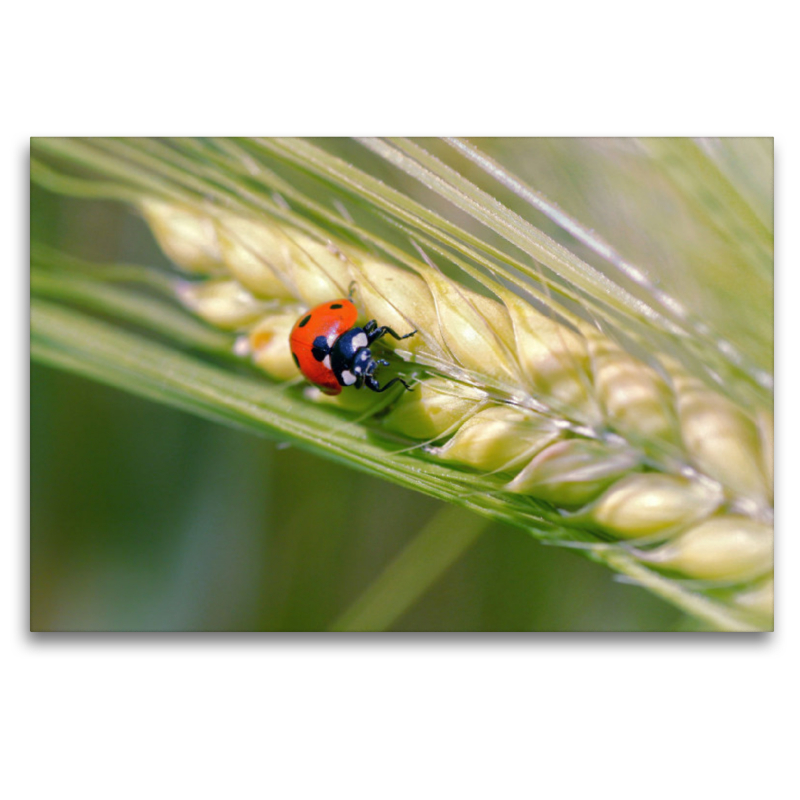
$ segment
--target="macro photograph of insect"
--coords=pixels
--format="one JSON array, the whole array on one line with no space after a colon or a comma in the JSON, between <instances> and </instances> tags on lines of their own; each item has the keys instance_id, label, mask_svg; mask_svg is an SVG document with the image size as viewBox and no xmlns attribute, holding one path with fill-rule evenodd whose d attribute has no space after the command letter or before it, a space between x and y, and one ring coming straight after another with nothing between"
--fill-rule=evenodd
<instances>
[{"instance_id":1,"label":"macro photograph of insect","mask_svg":"<svg viewBox=\"0 0 800 800\"><path fill-rule=\"evenodd\" d=\"M764 138L33 138L30 156L31 431L30 620L33 631L493 632L608 631L771 631L773 620L773 139Z\"/></svg>"}]
</instances>

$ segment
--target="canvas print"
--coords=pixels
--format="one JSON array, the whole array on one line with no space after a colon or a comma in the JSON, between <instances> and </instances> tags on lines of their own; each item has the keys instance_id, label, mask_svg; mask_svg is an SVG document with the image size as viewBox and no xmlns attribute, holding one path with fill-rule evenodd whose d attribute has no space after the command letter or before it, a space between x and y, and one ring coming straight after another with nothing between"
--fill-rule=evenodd
<instances>
[{"instance_id":1,"label":"canvas print","mask_svg":"<svg viewBox=\"0 0 800 800\"><path fill-rule=\"evenodd\" d=\"M206 631L319 632L770 631L773 626L773 141L765 138L293 138L36 138L31 141L31 418L30 621L32 631Z\"/></svg>"}]
</instances>

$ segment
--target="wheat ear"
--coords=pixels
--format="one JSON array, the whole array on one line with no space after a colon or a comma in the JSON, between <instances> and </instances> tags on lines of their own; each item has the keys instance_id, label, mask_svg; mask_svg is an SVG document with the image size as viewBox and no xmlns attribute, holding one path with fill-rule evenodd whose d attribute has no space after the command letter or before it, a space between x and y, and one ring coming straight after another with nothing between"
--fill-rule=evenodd
<instances>
[{"instance_id":1,"label":"wheat ear","mask_svg":"<svg viewBox=\"0 0 800 800\"><path fill-rule=\"evenodd\" d=\"M270 406L286 416L267 417L277 430L404 483L527 528L542 538L579 549L718 627L739 630L769 629L772 624L772 478L771 333L766 315L746 320L757 340L743 353L648 279L645 272L468 143L452 139L449 144L600 257L638 290L633 294L419 146L407 140L361 140L364 147L478 221L510 245L499 248L318 146L298 140L34 140L31 177L55 192L128 201L142 212L166 253L185 275L167 288L192 313L236 337L227 354L249 359L282 387L303 385L288 354L288 331L303 308L346 294L353 285L360 314L400 330L418 329L420 334L395 346L393 367L416 381L414 392L380 398L358 391L327 399L311 389L264 390ZM651 151L656 177L676 178L687 207L713 212L713 226L744 246L728 251L741 275L751 262L762 309L770 291L771 236L763 203L709 204L690 167L706 158L696 145L655 142L635 145ZM80 334L100 327L77 322L68 354L56 339L69 319L37 303L40 357L105 379L91 358L113 366L112 352ZM237 381L239 396L223 403L217 376L208 373L220 412L266 420L250 399L253 390ZM403 235L408 248L351 218L346 206L348 197ZM172 338L219 353L219 344L160 314L157 321ZM125 297L114 297L122 316L152 325L152 316ZM206 414L208 406L202 387L172 385ZM62 277L38 275L37 287L65 297ZM70 290L90 304L98 300L98 290L73 285ZM728 192L733 185L709 170L717 189ZM367 429L371 440L368 458L346 448L365 446ZM313 428L312 421L340 425L340 431ZM333 402L344 409L334 414L318 413ZM127 365L151 376L143 360ZM291 413L303 405L303 424ZM101 181L84 179L87 169Z\"/></svg>"},{"instance_id":2,"label":"wheat ear","mask_svg":"<svg viewBox=\"0 0 800 800\"><path fill-rule=\"evenodd\" d=\"M181 283L178 294L185 305L210 323L239 332L238 350L276 380L300 379L289 353L288 334L301 310L344 294L354 284L360 316L400 330L417 329L420 335L392 346L405 370L418 377L416 391L402 394L374 420L385 429L421 442L420 455L503 476L505 490L549 503L563 524L597 534L596 548L623 548L642 564L699 582L761 627L770 625L773 567L771 417L765 408L754 416L687 373L674 358L656 354L647 364L581 318L548 312L483 276L484 295L449 279L424 255L407 269L384 262L340 240L321 240L278 222L225 213L210 214L150 199L140 205L161 246L181 269L204 280ZM351 394L332 400L309 390L309 399L367 411L378 408L373 397Z\"/></svg>"}]
</instances>

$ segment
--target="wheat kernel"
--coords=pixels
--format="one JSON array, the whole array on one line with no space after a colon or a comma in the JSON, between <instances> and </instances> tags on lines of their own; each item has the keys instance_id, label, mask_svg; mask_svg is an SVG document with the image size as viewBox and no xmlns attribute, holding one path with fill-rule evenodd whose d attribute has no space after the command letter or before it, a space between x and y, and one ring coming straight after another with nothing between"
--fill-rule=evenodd
<instances>
[{"instance_id":1,"label":"wheat kernel","mask_svg":"<svg viewBox=\"0 0 800 800\"><path fill-rule=\"evenodd\" d=\"M612 483L638 466L638 458L634 452L622 446L610 446L598 441L578 439L571 439L551 445L537 455L507 487L510 491L529 494L557 505L568 507L582 506L595 498Z\"/></svg>"},{"instance_id":2,"label":"wheat kernel","mask_svg":"<svg viewBox=\"0 0 800 800\"><path fill-rule=\"evenodd\" d=\"M445 445L430 452L447 461L453 461L491 471L511 468L512 463L518 465L521 458L530 459L544 448L558 439L561 434L548 419L540 415L505 406L494 406L478 412L468 419Z\"/></svg>"},{"instance_id":3,"label":"wheat kernel","mask_svg":"<svg viewBox=\"0 0 800 800\"><path fill-rule=\"evenodd\" d=\"M156 200L146 199L141 202L140 208L162 250L182 270L194 274L211 276L224 274L226 271L213 220L206 215Z\"/></svg>"},{"instance_id":4,"label":"wheat kernel","mask_svg":"<svg viewBox=\"0 0 800 800\"><path fill-rule=\"evenodd\" d=\"M182 283L178 289L178 297L186 307L211 324L227 330L237 330L256 321L274 307L275 303L256 299L236 281L209 280L201 283Z\"/></svg>"},{"instance_id":5,"label":"wheat kernel","mask_svg":"<svg viewBox=\"0 0 800 800\"><path fill-rule=\"evenodd\" d=\"M727 515L710 519L689 530L656 550L642 555L642 561L677 570L688 576L701 579L743 581L761 577L773 569L773 532L771 527L743 516Z\"/></svg>"},{"instance_id":6,"label":"wheat kernel","mask_svg":"<svg viewBox=\"0 0 800 800\"><path fill-rule=\"evenodd\" d=\"M285 271L280 271L280 264L275 266L267 260L266 254L274 251L274 236L267 227L254 221L227 215L217 223L218 239L222 256L226 265L235 279L256 296L269 298L292 299L291 282L287 279Z\"/></svg>"},{"instance_id":7,"label":"wheat kernel","mask_svg":"<svg viewBox=\"0 0 800 800\"><path fill-rule=\"evenodd\" d=\"M642 473L625 477L607 490L591 511L591 518L608 531L622 538L636 538L691 524L706 517L719 507L724 498L721 491L713 485L678 477L653 473Z\"/></svg>"},{"instance_id":8,"label":"wheat kernel","mask_svg":"<svg viewBox=\"0 0 800 800\"><path fill-rule=\"evenodd\" d=\"M428 440L435 440L462 421L472 412L487 400L487 393L450 381L433 378L416 385L413 392L406 392L401 395L394 407L384 419L383 424L388 429L417 439Z\"/></svg>"}]
</instances>

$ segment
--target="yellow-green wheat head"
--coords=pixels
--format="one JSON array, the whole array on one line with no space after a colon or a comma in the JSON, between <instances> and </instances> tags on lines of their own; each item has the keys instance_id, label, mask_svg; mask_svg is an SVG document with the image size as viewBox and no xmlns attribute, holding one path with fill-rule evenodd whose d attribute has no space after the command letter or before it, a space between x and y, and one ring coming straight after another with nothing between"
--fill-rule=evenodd
<instances>
[{"instance_id":1,"label":"yellow-green wheat head","mask_svg":"<svg viewBox=\"0 0 800 800\"><path fill-rule=\"evenodd\" d=\"M33 245L33 353L40 358L149 395L162 391L202 413L277 434L350 464L527 529L542 539L574 548L673 602L710 627L731 630L771 629L773 610L772 224L772 144L770 140L566 140L464 141L361 140L354 141L252 140L34 140L31 176L54 192L119 199L145 219L176 273L119 265L91 266ZM414 390L379 395L350 389L331 399L304 382L291 357L288 332L305 309L351 293L360 318L418 335L384 345L391 364L382 375L401 374ZM124 353L124 335L107 320L72 332L64 306L101 310L158 338L139 359ZM526 164L560 193L558 205L526 178ZM188 349L205 365L184 376L180 355ZM192 324L186 311L210 327Z\"/></svg>"}]
</instances>

